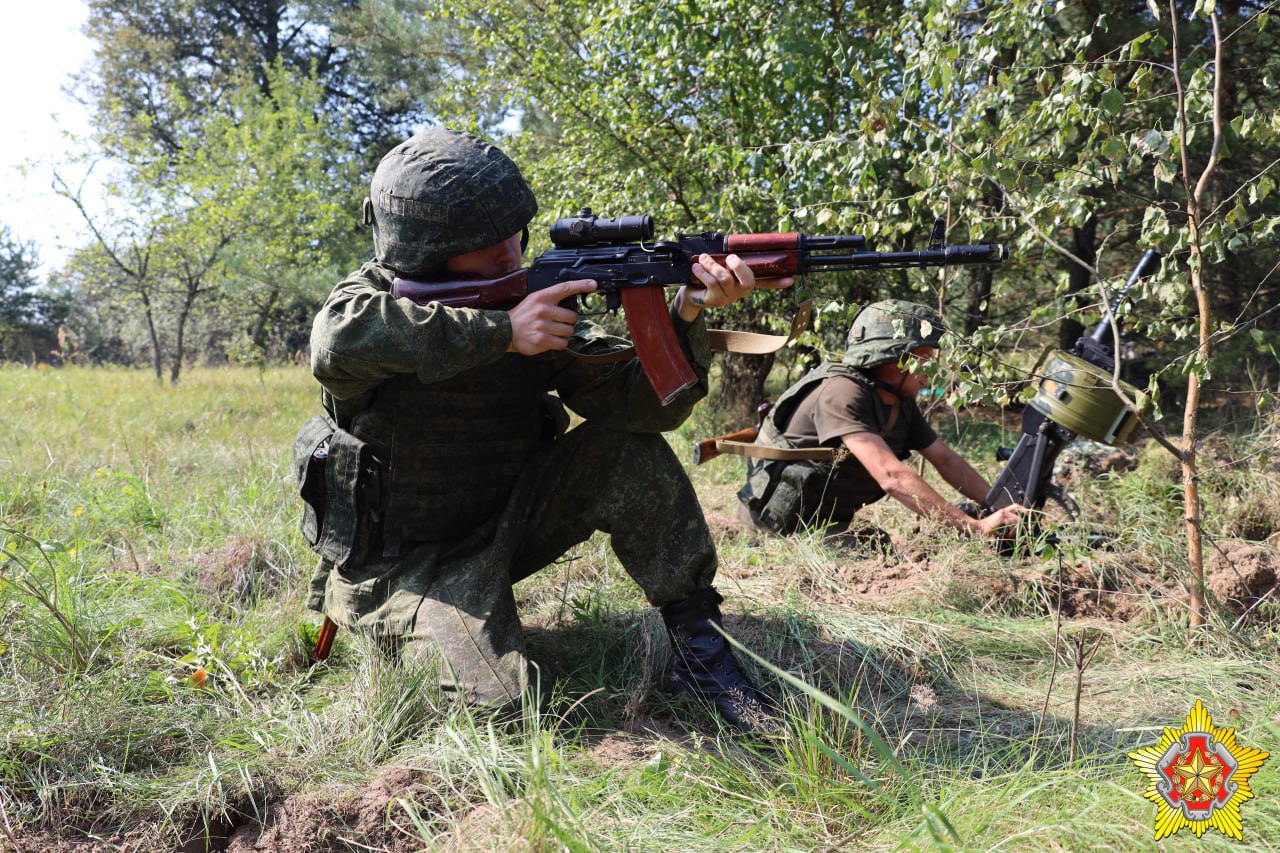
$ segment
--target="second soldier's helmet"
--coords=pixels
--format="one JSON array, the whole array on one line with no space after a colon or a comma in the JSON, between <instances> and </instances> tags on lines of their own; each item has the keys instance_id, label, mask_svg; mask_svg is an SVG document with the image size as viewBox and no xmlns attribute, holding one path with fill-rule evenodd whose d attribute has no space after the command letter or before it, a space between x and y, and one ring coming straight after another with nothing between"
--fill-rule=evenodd
<instances>
[{"instance_id":1,"label":"second soldier's helmet","mask_svg":"<svg viewBox=\"0 0 1280 853\"><path fill-rule=\"evenodd\" d=\"M858 368L870 368L899 361L916 349L922 347L939 347L944 330L941 317L930 307L902 300L884 300L864 307L855 318L848 334L846 351L842 362Z\"/></svg>"},{"instance_id":2,"label":"second soldier's helmet","mask_svg":"<svg viewBox=\"0 0 1280 853\"><path fill-rule=\"evenodd\" d=\"M470 134L437 128L419 133L396 146L382 158L374 174L364 208L365 223L372 224L376 258L401 275L425 274L437 270L451 257L491 246L523 231L537 212L537 202L514 162L495 146Z\"/></svg>"}]
</instances>

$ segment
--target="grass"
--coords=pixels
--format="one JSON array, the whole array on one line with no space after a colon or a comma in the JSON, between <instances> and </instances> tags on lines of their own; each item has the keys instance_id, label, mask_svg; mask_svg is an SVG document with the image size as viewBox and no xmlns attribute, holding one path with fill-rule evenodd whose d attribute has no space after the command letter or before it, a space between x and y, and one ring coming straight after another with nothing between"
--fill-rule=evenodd
<instances>
[{"instance_id":1,"label":"grass","mask_svg":"<svg viewBox=\"0 0 1280 853\"><path fill-rule=\"evenodd\" d=\"M343 633L328 664L310 669L306 657L315 619L302 606L313 560L300 539L289 452L295 430L318 403L314 383L302 368L188 370L178 388L159 387L141 370L3 368L0 379L0 732L0 849L45 850L77 842L89 849L223 849L234 842L281 850L930 850L1237 849L1218 833L1152 841L1153 810L1125 753L1180 725L1195 698L1203 698L1218 725L1236 726L1242 743L1272 750L1280 740L1280 670L1275 602L1261 602L1243 619L1224 602L1197 642L1186 641L1178 476L1158 449L1139 448L1131 470L1071 481L1088 520L1114 534L1111 548L1098 552L1067 536L1057 552L1006 560L881 502L866 513L897 542L890 552L834 550L815 536L754 540L731 521L741 462L728 458L691 470L718 540L728 630L746 649L743 665L788 705L789 737L774 744L732 737L701 707L668 699L657 686L668 652L662 627L599 536L517 588L544 700L516 721L477 717L439 692L433 668L392 663L367 639ZM1280 491L1274 458L1275 413L1260 413L1243 434L1221 432L1208 439L1206 532L1222 552L1258 554L1279 525L1265 509ZM1280 774L1269 763L1252 779L1257 798L1243 805L1246 840L1264 850L1280 832ZM1001 428L949 413L934 416L941 433L991 474L993 447L1010 440ZM685 460L712 420L703 413L670 439ZM1073 641L1080 637L1099 649L1081 673Z\"/></svg>"}]
</instances>

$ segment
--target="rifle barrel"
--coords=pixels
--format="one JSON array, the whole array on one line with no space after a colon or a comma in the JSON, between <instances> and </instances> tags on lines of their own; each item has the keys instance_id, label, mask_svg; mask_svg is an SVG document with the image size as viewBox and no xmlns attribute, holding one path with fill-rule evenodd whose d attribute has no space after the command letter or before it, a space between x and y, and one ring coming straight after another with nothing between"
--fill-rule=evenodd
<instances>
[{"instance_id":1,"label":"rifle barrel","mask_svg":"<svg viewBox=\"0 0 1280 853\"><path fill-rule=\"evenodd\" d=\"M821 269L827 271L869 269L894 269L972 264L999 264L1009 257L1008 249L1000 244L977 244L916 251L892 252L858 252L851 254L802 254L801 269Z\"/></svg>"}]
</instances>

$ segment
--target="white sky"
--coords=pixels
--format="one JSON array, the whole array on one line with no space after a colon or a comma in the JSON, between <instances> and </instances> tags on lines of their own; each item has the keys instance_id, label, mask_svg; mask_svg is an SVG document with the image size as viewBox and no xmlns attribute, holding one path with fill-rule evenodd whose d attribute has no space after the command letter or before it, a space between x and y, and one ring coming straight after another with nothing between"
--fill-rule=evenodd
<instances>
[{"instance_id":1,"label":"white sky","mask_svg":"<svg viewBox=\"0 0 1280 853\"><path fill-rule=\"evenodd\" d=\"M61 91L70 84L70 77L92 58L92 43L79 32L87 18L87 8L83 0L42 0L22 3L4 0L3 24L0 28L0 115L6 119L0 137L0 222L7 223L17 239L35 241L44 273L57 269L84 240L78 213L70 203L53 195L51 166L64 160L69 146L61 137L62 129L85 135L89 127L86 111ZM23 164L31 166L24 177Z\"/></svg>"}]
</instances>

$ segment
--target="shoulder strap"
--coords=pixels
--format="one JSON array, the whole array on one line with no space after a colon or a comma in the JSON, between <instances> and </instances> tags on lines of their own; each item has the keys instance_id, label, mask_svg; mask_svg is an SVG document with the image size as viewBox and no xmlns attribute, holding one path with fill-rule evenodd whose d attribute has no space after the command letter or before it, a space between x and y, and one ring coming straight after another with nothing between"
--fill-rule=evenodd
<instances>
[{"instance_id":1,"label":"shoulder strap","mask_svg":"<svg viewBox=\"0 0 1280 853\"><path fill-rule=\"evenodd\" d=\"M832 462L837 454L837 449L824 447L803 449L787 447L779 447L725 439L716 440L716 448L722 453L772 460Z\"/></svg>"}]
</instances>

